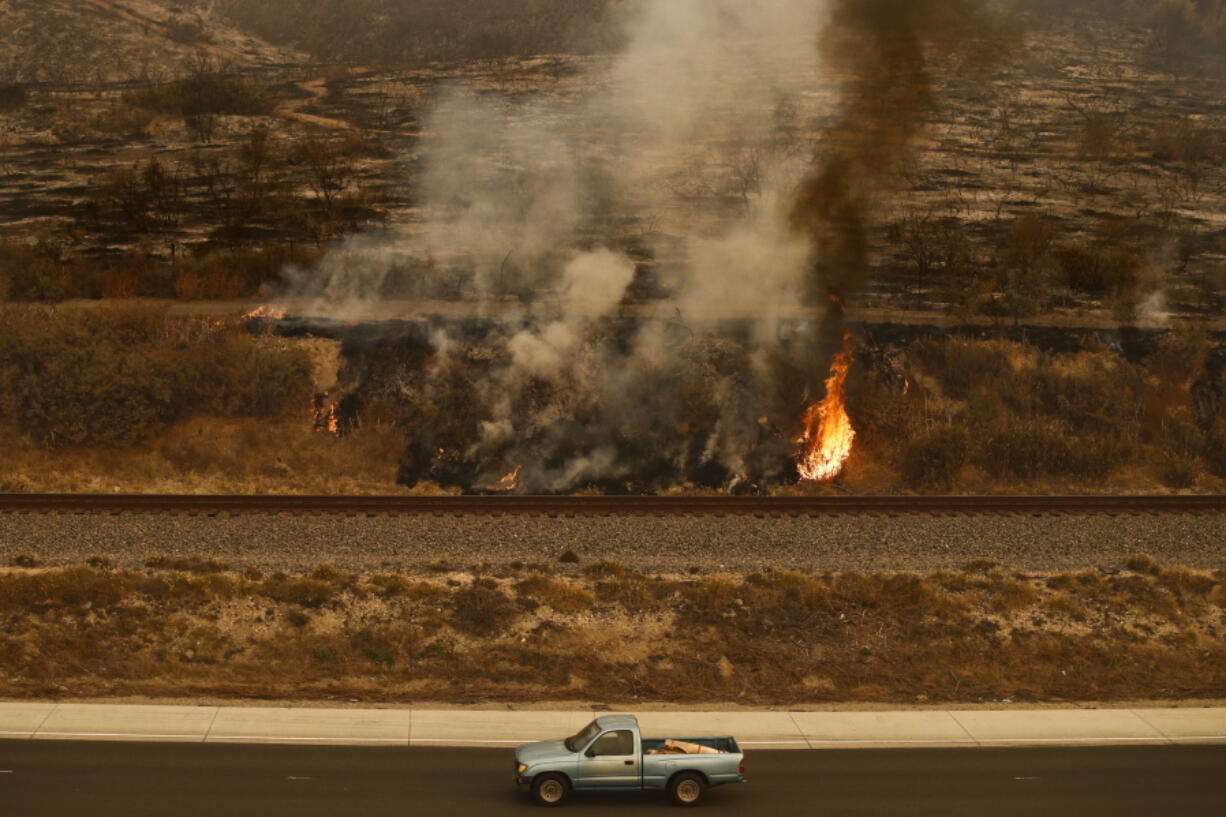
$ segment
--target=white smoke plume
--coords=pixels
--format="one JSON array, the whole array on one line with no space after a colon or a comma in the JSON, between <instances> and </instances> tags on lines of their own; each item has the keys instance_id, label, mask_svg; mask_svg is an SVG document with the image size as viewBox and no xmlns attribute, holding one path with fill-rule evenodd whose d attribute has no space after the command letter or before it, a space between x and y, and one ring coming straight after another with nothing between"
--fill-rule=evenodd
<instances>
[{"instance_id":1,"label":"white smoke plume","mask_svg":"<svg viewBox=\"0 0 1226 817\"><path fill-rule=\"evenodd\" d=\"M768 433L769 357L780 336L780 319L799 315L813 247L788 224L793 190L813 157L813 136L835 99L823 94L817 38L825 22L825 0L642 0L625 6L626 48L557 92L519 100L458 83L438 90L423 132L417 173L410 181L420 209L415 223L394 234L348 240L314 269L294 271L289 296L314 298L310 315L357 319L380 307L390 272L407 269L458 282L476 315L504 314L507 302L517 303L517 322L494 340L486 357L497 361L472 388L487 414L462 446L484 476L520 464L526 489L567 490L593 481L630 478L656 440L678 440L658 453L676 473L711 467L725 482L752 469L753 450ZM607 321L617 316L646 258L663 292L638 311L653 316L612 340ZM721 320L753 318L751 337L730 345L717 337ZM426 470L420 459L459 443L450 439L418 445L416 473ZM701 375L709 387L702 397L686 392L687 377Z\"/></svg>"}]
</instances>

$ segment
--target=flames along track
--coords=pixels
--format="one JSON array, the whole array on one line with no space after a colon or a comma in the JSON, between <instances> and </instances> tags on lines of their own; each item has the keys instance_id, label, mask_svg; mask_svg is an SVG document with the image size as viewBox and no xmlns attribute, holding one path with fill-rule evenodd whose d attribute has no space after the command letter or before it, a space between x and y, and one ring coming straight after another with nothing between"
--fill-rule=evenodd
<instances>
[{"instance_id":1,"label":"flames along track","mask_svg":"<svg viewBox=\"0 0 1226 817\"><path fill-rule=\"evenodd\" d=\"M539 496L503 495L441 496L169 495L91 494L0 494L0 513L159 513L302 514L503 515L768 515L813 516L849 514L1035 514L1226 513L1226 495L1052 496L841 496L799 497L642 496Z\"/></svg>"}]
</instances>

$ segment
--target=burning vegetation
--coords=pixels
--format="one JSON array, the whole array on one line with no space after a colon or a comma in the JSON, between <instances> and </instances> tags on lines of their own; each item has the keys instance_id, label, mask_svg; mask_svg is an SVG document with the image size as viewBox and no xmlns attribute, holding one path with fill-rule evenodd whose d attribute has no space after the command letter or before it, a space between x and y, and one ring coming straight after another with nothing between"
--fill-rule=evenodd
<instances>
[{"instance_id":1,"label":"burning vegetation","mask_svg":"<svg viewBox=\"0 0 1226 817\"><path fill-rule=\"evenodd\" d=\"M60 204L33 201L13 209L13 237L0 237L0 301L87 298L269 299L246 323L341 340L341 379L310 380L306 365L218 327L100 343L87 336L43 345L33 321L0 336L0 420L23 445L8 454L13 486L90 484L51 478L42 451L129 445L164 433L176 443L149 456L162 484L195 485L198 458L239 490L298 490L359 451L378 467L360 490L393 490L393 474L411 490L651 492L817 490L833 479L849 490L1012 490L1052 484L1079 490L1217 489L1226 470L1222 353L1223 275L1215 223L1223 199L1221 85L1183 44L1195 29L1208 44L1222 28L1213 4L1159 3L1163 26L1138 40L1122 4L1065 4L1068 19L1039 4L1002 26L998 4L967 0L642 0L610 26L610 54L513 60L483 67L349 70L302 82L299 73L204 65L142 91L68 92L32 86L1 98L13 202L41 184ZM293 467L246 438L259 418L302 437ZM227 0L228 12L264 30L286 19L276 4ZM224 447L185 439L197 423L246 429ZM113 153L92 178L59 179L74 157ZM65 215L64 234L28 228L37 213ZM1130 324L1154 329L1136 349L1125 330L1090 331ZM406 318L405 324L368 325L367 308ZM66 162L38 164L52 132ZM439 5L439 19L469 26L472 14ZM1060 340L1038 333L1049 314L1069 330ZM1172 369L1164 344L1198 349ZM288 314L319 315L339 323L299 326ZM135 144L161 146L134 166ZM368 32L356 21L351 32L368 54ZM851 302L854 325L828 295ZM69 118L98 120L78 133ZM94 190L85 208L71 191ZM1171 104L1154 114L1155 93Z\"/></svg>"},{"instance_id":2,"label":"burning vegetation","mask_svg":"<svg viewBox=\"0 0 1226 817\"><path fill-rule=\"evenodd\" d=\"M798 469L800 477L805 480L826 481L838 476L851 453L855 432L847 412L845 390L847 377L853 363L853 335L848 331L844 336L844 346L835 356L831 366L831 372L825 383L826 393L824 398L810 406L804 417L805 432L800 440L802 447Z\"/></svg>"}]
</instances>

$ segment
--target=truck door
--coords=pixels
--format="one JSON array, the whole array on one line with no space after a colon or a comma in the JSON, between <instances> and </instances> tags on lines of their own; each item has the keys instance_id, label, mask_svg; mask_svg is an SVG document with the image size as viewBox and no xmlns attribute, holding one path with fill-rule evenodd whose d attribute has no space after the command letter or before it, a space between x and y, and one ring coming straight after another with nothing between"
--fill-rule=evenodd
<instances>
[{"instance_id":1,"label":"truck door","mask_svg":"<svg viewBox=\"0 0 1226 817\"><path fill-rule=\"evenodd\" d=\"M605 732L596 739L579 759L579 772L576 782L576 788L604 789L640 788L640 756L635 733L631 730L613 730Z\"/></svg>"}]
</instances>

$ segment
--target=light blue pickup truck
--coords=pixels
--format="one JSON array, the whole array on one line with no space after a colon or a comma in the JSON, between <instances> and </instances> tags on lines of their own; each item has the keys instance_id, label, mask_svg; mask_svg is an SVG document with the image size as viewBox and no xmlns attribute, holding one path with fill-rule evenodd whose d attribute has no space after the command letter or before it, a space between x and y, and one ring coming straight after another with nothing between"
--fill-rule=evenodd
<instances>
[{"instance_id":1,"label":"light blue pickup truck","mask_svg":"<svg viewBox=\"0 0 1226 817\"><path fill-rule=\"evenodd\" d=\"M543 741L520 746L515 755L515 782L520 788L529 792L537 803L544 806L558 806L574 791L666 791L676 805L697 806L709 786L746 782L744 756L733 737L647 738L641 736L637 719L631 715L612 715L598 718L574 735L563 740Z\"/></svg>"}]
</instances>

